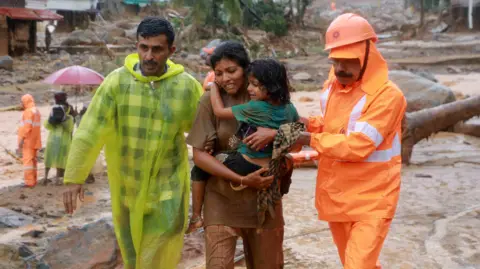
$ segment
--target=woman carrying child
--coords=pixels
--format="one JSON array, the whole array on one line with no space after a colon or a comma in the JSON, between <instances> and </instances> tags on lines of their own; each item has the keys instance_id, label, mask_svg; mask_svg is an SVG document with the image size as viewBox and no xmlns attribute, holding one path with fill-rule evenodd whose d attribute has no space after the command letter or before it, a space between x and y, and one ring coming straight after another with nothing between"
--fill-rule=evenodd
<instances>
[{"instance_id":1,"label":"woman carrying child","mask_svg":"<svg viewBox=\"0 0 480 269\"><path fill-rule=\"evenodd\" d=\"M290 101L289 86L285 68L279 63L273 60L258 60L250 65L247 53L241 44L228 41L218 46L211 57L211 61L216 77L216 85L201 98L196 120L186 141L194 147L194 161L196 166L192 171L193 189L193 213L189 230L204 226L206 232L207 268L232 268L237 238L242 236L248 268L283 268L283 228L284 224L281 199L276 203L273 214L267 214L260 225L257 210L258 190L266 190L273 180L273 176L265 177L260 176L267 171L272 152L272 142L276 133L264 128L278 129L281 124L298 121L298 114ZM256 131L254 141L263 146L259 152L254 150L241 141L237 149L231 139L235 134L239 140L251 140L251 133ZM213 143L216 157L210 155L205 150L209 143ZM204 197L204 220L200 216ZM291 175L291 168L285 175L288 180Z\"/></svg>"}]
</instances>

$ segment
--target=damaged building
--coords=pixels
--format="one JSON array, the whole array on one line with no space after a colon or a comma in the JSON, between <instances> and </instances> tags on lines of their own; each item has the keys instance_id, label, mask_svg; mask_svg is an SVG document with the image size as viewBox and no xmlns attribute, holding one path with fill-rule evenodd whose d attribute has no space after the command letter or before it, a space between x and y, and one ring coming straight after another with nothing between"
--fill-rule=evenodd
<instances>
[{"instance_id":1,"label":"damaged building","mask_svg":"<svg viewBox=\"0 0 480 269\"><path fill-rule=\"evenodd\" d=\"M25 53L31 53L36 51L36 37L37 29L36 25L38 21L62 20L63 17L49 10L41 10L25 8L9 7L0 7L0 56L4 55L19 56Z\"/></svg>"}]
</instances>

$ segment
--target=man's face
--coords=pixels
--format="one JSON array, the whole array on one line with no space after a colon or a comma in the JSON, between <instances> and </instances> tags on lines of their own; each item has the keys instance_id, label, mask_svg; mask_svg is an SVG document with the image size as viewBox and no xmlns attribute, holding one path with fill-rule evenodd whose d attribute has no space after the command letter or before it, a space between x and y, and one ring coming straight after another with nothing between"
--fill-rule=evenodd
<instances>
[{"instance_id":1,"label":"man's face","mask_svg":"<svg viewBox=\"0 0 480 269\"><path fill-rule=\"evenodd\" d=\"M359 78L360 74L362 68L359 59L348 59L332 58L331 60L333 65L336 77L340 84L345 85L351 85L356 82Z\"/></svg>"},{"instance_id":2,"label":"man's face","mask_svg":"<svg viewBox=\"0 0 480 269\"><path fill-rule=\"evenodd\" d=\"M141 63L141 70L145 76L160 76L163 74L167 59L175 52L175 46L169 47L168 42L166 35L163 34L158 36L148 37L145 38L141 36L138 37L137 47L137 51L139 55Z\"/></svg>"}]
</instances>

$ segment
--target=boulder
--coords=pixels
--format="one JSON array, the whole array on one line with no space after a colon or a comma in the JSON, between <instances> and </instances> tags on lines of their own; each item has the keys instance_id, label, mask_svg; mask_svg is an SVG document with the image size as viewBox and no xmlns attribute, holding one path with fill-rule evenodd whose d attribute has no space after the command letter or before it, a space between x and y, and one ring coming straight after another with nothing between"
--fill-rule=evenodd
<instances>
[{"instance_id":1,"label":"boulder","mask_svg":"<svg viewBox=\"0 0 480 269\"><path fill-rule=\"evenodd\" d=\"M296 73L293 77L292 76L293 80L302 81L307 81L312 79L312 76L309 74L305 72L298 72L300 73Z\"/></svg>"},{"instance_id":2,"label":"boulder","mask_svg":"<svg viewBox=\"0 0 480 269\"><path fill-rule=\"evenodd\" d=\"M20 244L0 244L0 269L28 268L33 268L23 260L25 258L33 256L33 252L25 246Z\"/></svg>"},{"instance_id":3,"label":"boulder","mask_svg":"<svg viewBox=\"0 0 480 269\"><path fill-rule=\"evenodd\" d=\"M13 71L13 60L10 56L6 55L4 56L0 56L0 69L5 69L11 71Z\"/></svg>"},{"instance_id":4,"label":"boulder","mask_svg":"<svg viewBox=\"0 0 480 269\"><path fill-rule=\"evenodd\" d=\"M110 220L102 219L101 220L88 224L80 228L75 228L71 229L65 233L60 234L52 238L45 254L41 260L50 268L75 268L79 269L100 268L114 268L121 263L121 255L117 244L113 227Z\"/></svg>"},{"instance_id":5,"label":"boulder","mask_svg":"<svg viewBox=\"0 0 480 269\"><path fill-rule=\"evenodd\" d=\"M104 44L104 42L98 38L98 37L93 31L89 30L77 30L70 33L70 34L62 43L62 45L66 46L87 45L100 45Z\"/></svg>"},{"instance_id":6,"label":"boulder","mask_svg":"<svg viewBox=\"0 0 480 269\"><path fill-rule=\"evenodd\" d=\"M115 27L109 27L111 28L107 28L103 33L99 34L101 40L108 44L112 44L114 43L116 38L121 37L125 37L126 35L126 31L123 29Z\"/></svg>"},{"instance_id":7,"label":"boulder","mask_svg":"<svg viewBox=\"0 0 480 269\"><path fill-rule=\"evenodd\" d=\"M13 211L9 209L0 207L0 228L15 228L27 225L32 223L33 222L33 218L29 216Z\"/></svg>"},{"instance_id":8,"label":"boulder","mask_svg":"<svg viewBox=\"0 0 480 269\"><path fill-rule=\"evenodd\" d=\"M123 37L115 37L114 40L113 44L120 45L134 45L134 42L131 40L127 38Z\"/></svg>"},{"instance_id":9,"label":"boulder","mask_svg":"<svg viewBox=\"0 0 480 269\"><path fill-rule=\"evenodd\" d=\"M407 100L407 112L411 112L433 107L452 102L456 100L455 95L451 89L441 84L432 81L426 78L419 76L408 71L401 71L395 70L389 72L389 77L403 92Z\"/></svg>"}]
</instances>

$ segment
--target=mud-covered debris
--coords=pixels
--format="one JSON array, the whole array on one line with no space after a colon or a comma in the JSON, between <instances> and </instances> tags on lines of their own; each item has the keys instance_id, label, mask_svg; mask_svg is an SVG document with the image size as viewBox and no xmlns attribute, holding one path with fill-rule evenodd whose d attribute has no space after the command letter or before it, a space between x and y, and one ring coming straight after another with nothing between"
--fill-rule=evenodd
<instances>
[{"instance_id":1,"label":"mud-covered debris","mask_svg":"<svg viewBox=\"0 0 480 269\"><path fill-rule=\"evenodd\" d=\"M15 228L30 224L33 222L33 218L24 214L16 212L12 210L6 208L0 207L0 228Z\"/></svg>"}]
</instances>

